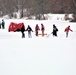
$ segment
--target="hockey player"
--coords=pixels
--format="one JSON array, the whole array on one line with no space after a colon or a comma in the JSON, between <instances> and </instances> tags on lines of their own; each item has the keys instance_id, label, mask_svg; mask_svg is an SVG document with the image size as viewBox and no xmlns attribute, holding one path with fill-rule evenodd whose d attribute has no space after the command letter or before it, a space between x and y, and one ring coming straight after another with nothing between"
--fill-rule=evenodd
<instances>
[{"instance_id":1,"label":"hockey player","mask_svg":"<svg viewBox=\"0 0 76 75\"><path fill-rule=\"evenodd\" d=\"M22 38L25 38L25 34L24 33L25 29L24 24L21 28Z\"/></svg>"},{"instance_id":2,"label":"hockey player","mask_svg":"<svg viewBox=\"0 0 76 75\"><path fill-rule=\"evenodd\" d=\"M70 26L69 26L67 27L66 27L64 31L66 32L66 37L68 37L68 35L69 31L73 31L72 32L74 31L70 29Z\"/></svg>"},{"instance_id":3,"label":"hockey player","mask_svg":"<svg viewBox=\"0 0 76 75\"><path fill-rule=\"evenodd\" d=\"M38 32L40 29L38 25L39 24L36 24L35 29L36 36L38 36Z\"/></svg>"},{"instance_id":4,"label":"hockey player","mask_svg":"<svg viewBox=\"0 0 76 75\"><path fill-rule=\"evenodd\" d=\"M53 33L52 31L53 36L57 36L58 29L55 25L54 23L53 25Z\"/></svg>"},{"instance_id":5,"label":"hockey player","mask_svg":"<svg viewBox=\"0 0 76 75\"><path fill-rule=\"evenodd\" d=\"M44 32L45 28L43 24L41 24L41 26L42 36L44 36Z\"/></svg>"},{"instance_id":6,"label":"hockey player","mask_svg":"<svg viewBox=\"0 0 76 75\"><path fill-rule=\"evenodd\" d=\"M32 31L33 32L32 28L31 28L29 24L26 30L27 32L28 30L28 37L31 38L32 37L31 32Z\"/></svg>"},{"instance_id":7,"label":"hockey player","mask_svg":"<svg viewBox=\"0 0 76 75\"><path fill-rule=\"evenodd\" d=\"M5 22L2 18L2 29L6 28L5 27Z\"/></svg>"}]
</instances>

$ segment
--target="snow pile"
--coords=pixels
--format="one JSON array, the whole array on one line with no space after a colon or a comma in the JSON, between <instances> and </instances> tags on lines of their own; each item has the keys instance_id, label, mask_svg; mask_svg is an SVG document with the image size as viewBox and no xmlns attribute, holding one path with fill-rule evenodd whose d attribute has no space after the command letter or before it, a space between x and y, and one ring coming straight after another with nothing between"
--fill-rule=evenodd
<instances>
[{"instance_id":1,"label":"snow pile","mask_svg":"<svg viewBox=\"0 0 76 75\"><path fill-rule=\"evenodd\" d=\"M46 20L60 20L64 21L65 19L65 15L67 14L52 14L48 13L50 14L44 14ZM35 20L36 18L36 17L32 15L28 17L27 16L22 18L22 19L29 20ZM15 20L15 17L18 19L20 18L20 12L16 12L12 14L14 14L14 16L16 16L11 18L13 19L14 18ZM5 19L9 19L9 15L6 15L2 17ZM73 19L72 14L68 14L68 18L72 19L72 17ZM25 15L27 15L26 13Z\"/></svg>"}]
</instances>

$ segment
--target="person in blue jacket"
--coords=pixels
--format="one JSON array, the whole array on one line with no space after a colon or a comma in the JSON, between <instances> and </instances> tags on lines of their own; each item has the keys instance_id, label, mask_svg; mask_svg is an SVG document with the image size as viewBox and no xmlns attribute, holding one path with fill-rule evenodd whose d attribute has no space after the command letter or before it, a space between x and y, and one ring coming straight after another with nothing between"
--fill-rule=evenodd
<instances>
[{"instance_id":1,"label":"person in blue jacket","mask_svg":"<svg viewBox=\"0 0 76 75\"><path fill-rule=\"evenodd\" d=\"M2 29L5 29L5 22L2 18Z\"/></svg>"}]
</instances>

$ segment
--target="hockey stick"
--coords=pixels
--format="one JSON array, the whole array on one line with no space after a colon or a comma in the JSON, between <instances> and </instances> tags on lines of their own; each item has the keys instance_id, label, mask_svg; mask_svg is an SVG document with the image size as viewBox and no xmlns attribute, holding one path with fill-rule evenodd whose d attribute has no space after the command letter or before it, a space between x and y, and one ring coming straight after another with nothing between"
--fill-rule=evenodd
<instances>
[{"instance_id":1,"label":"hockey stick","mask_svg":"<svg viewBox=\"0 0 76 75\"><path fill-rule=\"evenodd\" d=\"M48 37L53 33L51 33L46 36L47 37Z\"/></svg>"}]
</instances>

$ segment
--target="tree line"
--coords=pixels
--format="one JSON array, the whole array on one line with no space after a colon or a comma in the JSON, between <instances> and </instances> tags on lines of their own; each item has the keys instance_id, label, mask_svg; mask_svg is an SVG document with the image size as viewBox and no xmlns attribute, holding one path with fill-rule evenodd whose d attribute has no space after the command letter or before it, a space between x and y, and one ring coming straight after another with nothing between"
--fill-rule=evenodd
<instances>
[{"instance_id":1,"label":"tree line","mask_svg":"<svg viewBox=\"0 0 76 75\"><path fill-rule=\"evenodd\" d=\"M13 13L15 12L19 12L20 10L20 18L25 17L25 16L28 17L31 15L33 15L37 18L36 19L38 18L39 20L42 16L45 20L44 14L52 13L53 15L53 13L56 14L74 14L74 18L76 15L76 0L0 0L0 16L2 16L7 14L11 17L9 18L13 17ZM15 16L16 18L16 15Z\"/></svg>"}]
</instances>

